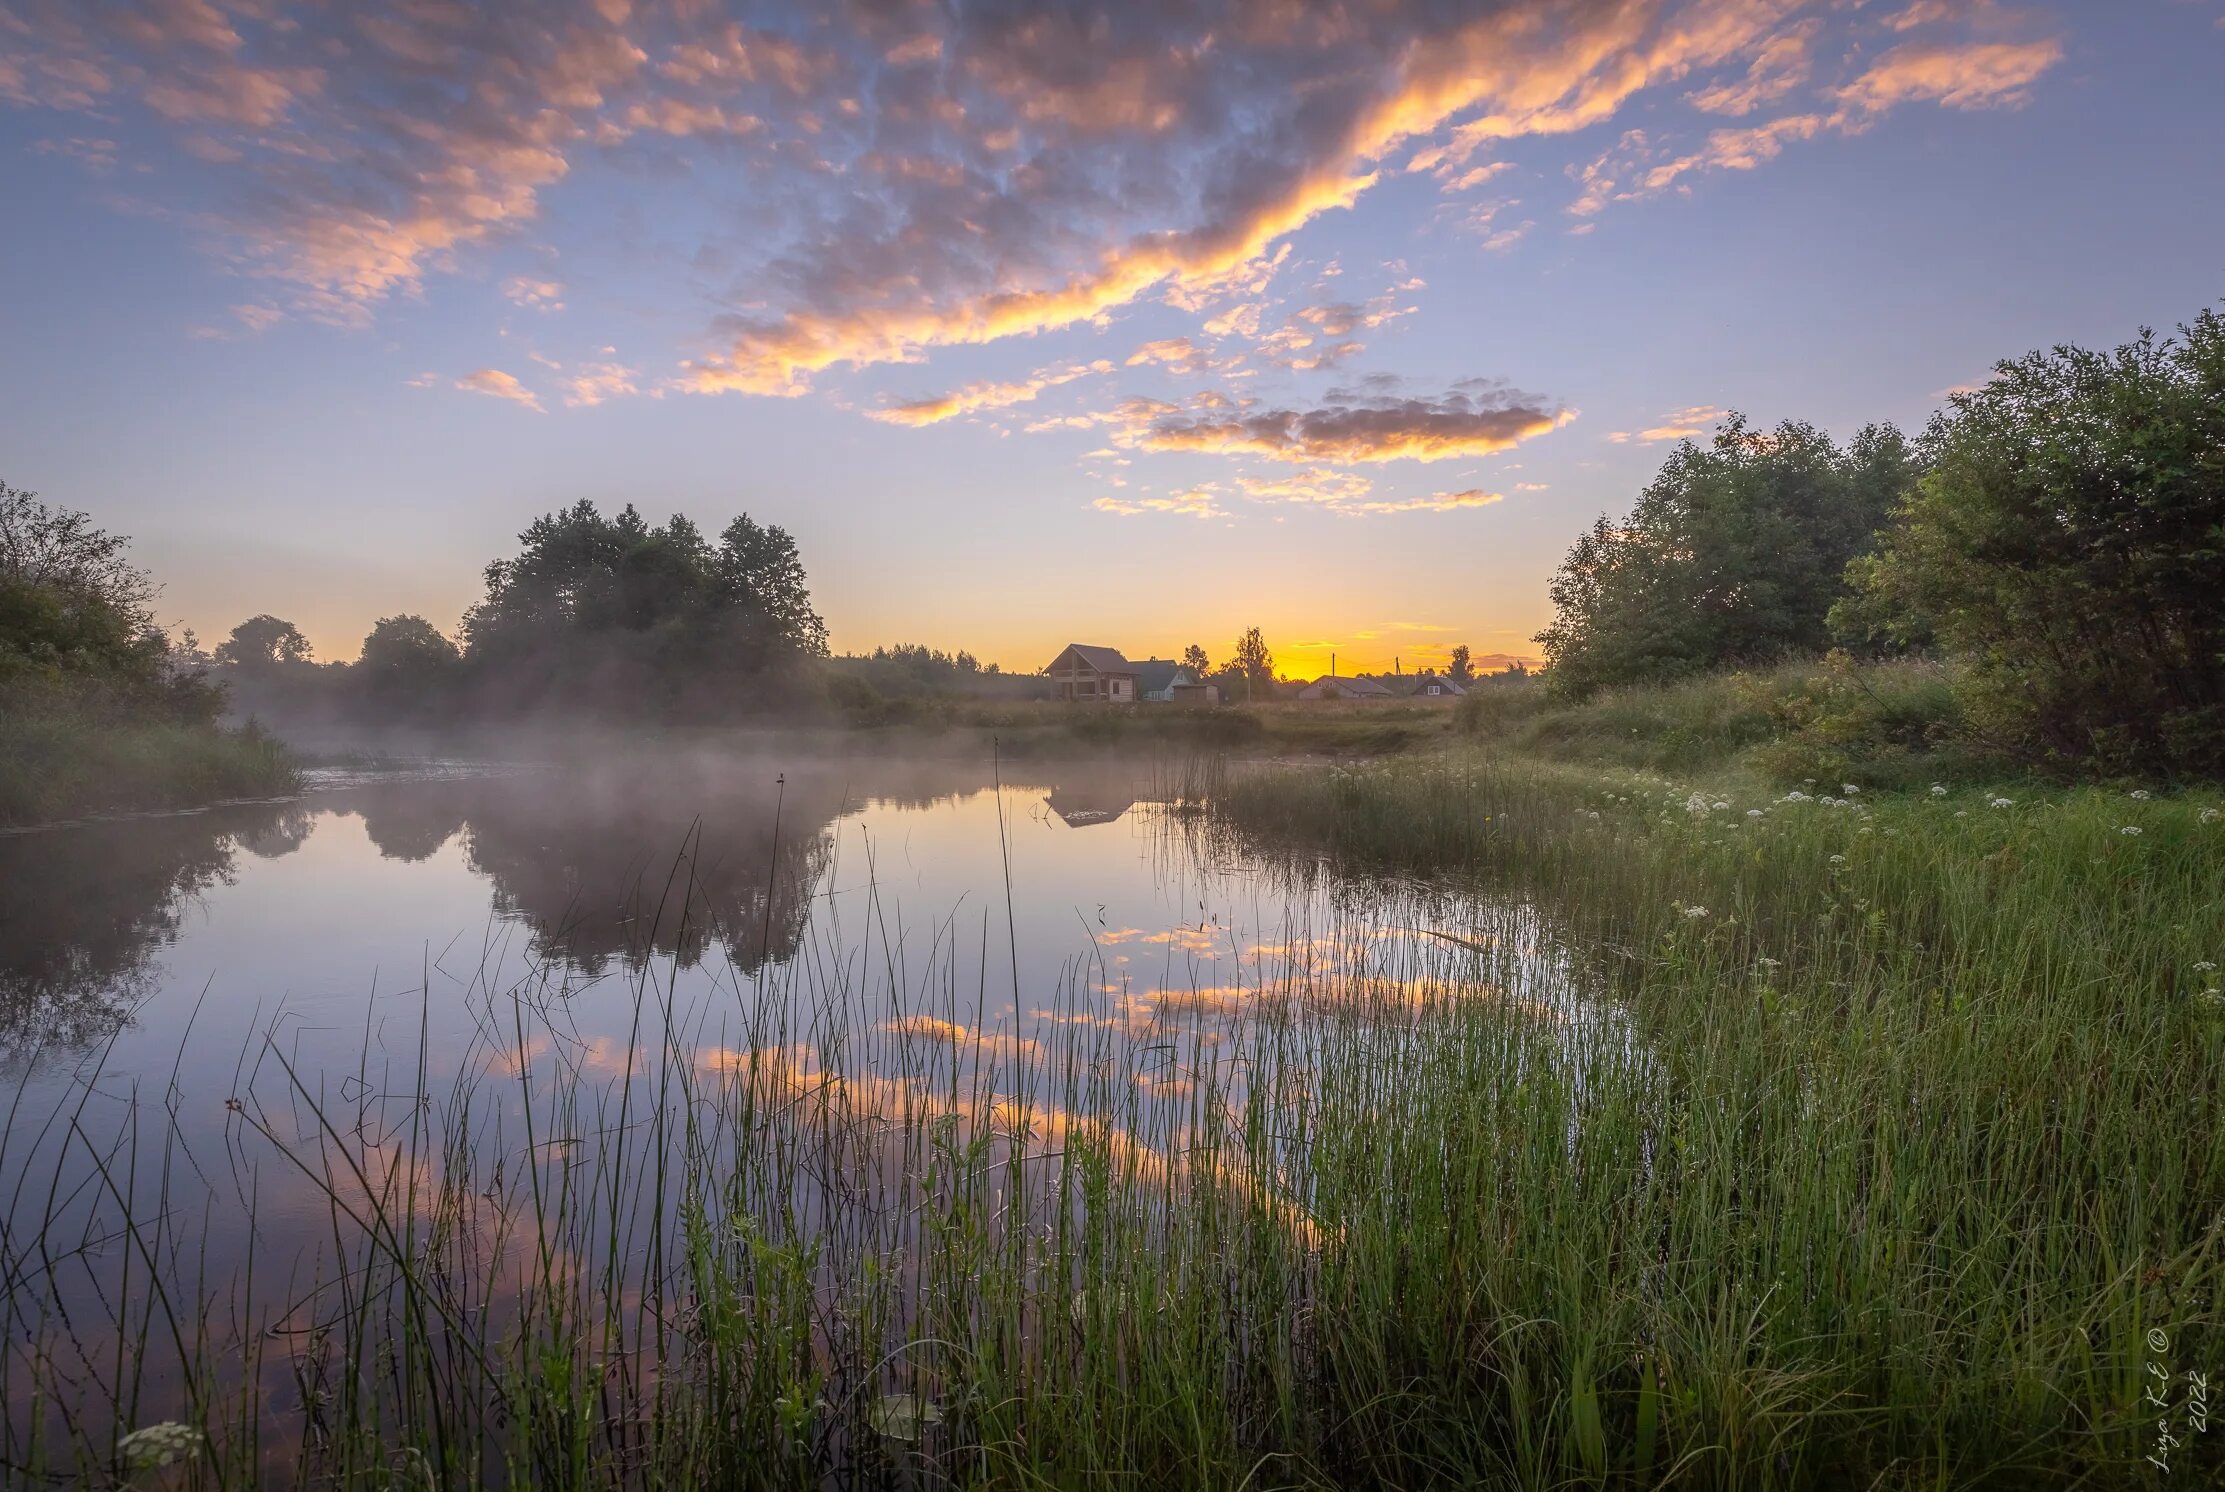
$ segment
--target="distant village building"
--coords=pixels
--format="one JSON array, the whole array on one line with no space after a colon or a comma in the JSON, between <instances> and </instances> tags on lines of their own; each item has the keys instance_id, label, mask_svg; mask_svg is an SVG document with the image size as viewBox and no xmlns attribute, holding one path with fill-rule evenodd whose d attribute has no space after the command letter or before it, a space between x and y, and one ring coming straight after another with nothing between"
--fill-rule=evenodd
<instances>
[{"instance_id":1,"label":"distant village building","mask_svg":"<svg viewBox=\"0 0 2225 1492\"><path fill-rule=\"evenodd\" d=\"M1204 681L1185 665L1171 660L1130 661L1116 648L1071 643L1045 670L1060 699L1070 702L1218 704L1218 687Z\"/></svg>"},{"instance_id":2,"label":"distant village building","mask_svg":"<svg viewBox=\"0 0 2225 1492\"><path fill-rule=\"evenodd\" d=\"M1167 660L1148 660L1135 665L1141 697L1146 702L1210 705L1219 703L1219 687L1206 682L1184 663Z\"/></svg>"},{"instance_id":3,"label":"distant village building","mask_svg":"<svg viewBox=\"0 0 2225 1492\"><path fill-rule=\"evenodd\" d=\"M1469 691L1449 676L1436 674L1422 674L1414 677L1405 692L1411 697L1462 697Z\"/></svg>"},{"instance_id":4,"label":"distant village building","mask_svg":"<svg viewBox=\"0 0 2225 1492\"><path fill-rule=\"evenodd\" d=\"M1300 700L1319 700L1345 698L1382 699L1395 697L1393 691L1375 679L1331 674L1322 676L1299 690L1295 697Z\"/></svg>"},{"instance_id":5,"label":"distant village building","mask_svg":"<svg viewBox=\"0 0 2225 1492\"><path fill-rule=\"evenodd\" d=\"M1075 643L1069 644L1045 670L1058 692L1056 697L1069 702L1132 703L1139 699L1138 668L1115 648Z\"/></svg>"}]
</instances>

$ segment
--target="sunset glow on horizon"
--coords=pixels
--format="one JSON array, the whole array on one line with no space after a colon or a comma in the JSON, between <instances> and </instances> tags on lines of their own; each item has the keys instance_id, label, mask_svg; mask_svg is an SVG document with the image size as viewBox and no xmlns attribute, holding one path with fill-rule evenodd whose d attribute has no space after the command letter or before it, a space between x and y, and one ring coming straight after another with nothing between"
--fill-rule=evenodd
<instances>
[{"instance_id":1,"label":"sunset glow on horizon","mask_svg":"<svg viewBox=\"0 0 2225 1492\"><path fill-rule=\"evenodd\" d=\"M526 9L429 0L354 10L270 0L0 0L0 147L9 193L0 477L134 537L133 557L165 584L161 615L210 639L262 611L298 622L322 659L349 659L377 617L418 612L450 632L527 522L582 499L718 528L742 511L794 534L837 652L916 641L1031 672L1073 641L1166 658L1197 642L1217 661L1254 625L1291 675L1438 666L1463 643L1484 667L1536 656L1550 572L1579 531L1630 504L1677 440L1706 439L1723 416L1910 428L1999 359L2063 341L2108 345L2218 301L2225 210L2213 153L2225 115L2225 4L2217 0L1654 0L1038 5L854 0L814 7L562 0Z\"/></svg>"}]
</instances>

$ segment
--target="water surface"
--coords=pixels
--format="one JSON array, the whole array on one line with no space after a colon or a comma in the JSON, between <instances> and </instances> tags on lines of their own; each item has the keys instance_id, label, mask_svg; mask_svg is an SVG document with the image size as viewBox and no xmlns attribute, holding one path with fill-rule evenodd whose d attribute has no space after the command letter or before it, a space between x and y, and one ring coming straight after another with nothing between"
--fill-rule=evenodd
<instances>
[{"instance_id":1,"label":"water surface","mask_svg":"<svg viewBox=\"0 0 2225 1492\"><path fill-rule=\"evenodd\" d=\"M779 1173L785 1196L746 1201L835 1232L917 1156L861 1154L859 1135L909 1133L923 1117L966 1119L1016 1155L1055 1154L1080 1123L1169 1175L1201 1123L1235 1111L1264 1069L1257 1032L1294 1012L1397 1028L1434 1000L1489 999L1539 1025L1586 1019L1531 916L1441 888L1341 879L1315 864L1255 860L1156 789L1149 767L1033 764L997 783L990 767L676 758L578 770L443 766L399 774L323 774L301 798L0 837L0 1100L10 1104L0 1174L9 1298L11 1442L32 1394L119 1398L117 1365L153 1317L132 1283L156 1264L199 1293L206 1341L316 1338L315 1290L349 1248L335 1226L415 1213L467 1168L497 1214L546 1205L546 1179L619 1147L669 1146L707 1101L671 1088L674 1069L841 1107L853 1129L815 1132L829 1154ZM670 1218L674 1203L654 1187L616 1206L594 1237L639 1253L632 1230ZM292 1373L270 1373L272 1413L302 1409L298 1352ZM739 1173L764 1125L705 1142ZM1277 1082L1307 1072L1303 1034L1276 1038ZM491 1229L490 1276L522 1245ZM1304 1197L1275 1198L1297 1227L1311 1227ZM163 1403L160 1372L134 1391ZM76 1323L119 1316L106 1338ZM902 1234L902 1207L872 1225Z\"/></svg>"}]
</instances>

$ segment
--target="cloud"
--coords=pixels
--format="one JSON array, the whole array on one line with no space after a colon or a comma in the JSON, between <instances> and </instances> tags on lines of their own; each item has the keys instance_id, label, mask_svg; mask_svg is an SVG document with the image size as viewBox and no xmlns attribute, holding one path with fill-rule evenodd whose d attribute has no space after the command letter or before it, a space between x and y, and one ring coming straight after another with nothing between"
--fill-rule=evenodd
<instances>
[{"instance_id":1,"label":"cloud","mask_svg":"<svg viewBox=\"0 0 2225 1492\"><path fill-rule=\"evenodd\" d=\"M1771 38L1755 54L1743 76L1720 81L1686 96L1695 107L1707 112L1734 115L1748 115L1762 105L1779 100L1805 83L1812 72L1811 50L1821 23L1811 20Z\"/></svg>"},{"instance_id":2,"label":"cloud","mask_svg":"<svg viewBox=\"0 0 2225 1492\"><path fill-rule=\"evenodd\" d=\"M457 379L454 386L458 389L518 403L536 412L544 412L537 396L525 387L510 373L492 368L482 368Z\"/></svg>"},{"instance_id":3,"label":"cloud","mask_svg":"<svg viewBox=\"0 0 2225 1492\"><path fill-rule=\"evenodd\" d=\"M1875 115L1906 102L1923 101L1963 110L2016 106L2029 98L2031 85L2064 55L2059 40L2047 39L2025 42L1939 43L1907 43L1889 50L1865 73L1835 94L1848 107Z\"/></svg>"},{"instance_id":4,"label":"cloud","mask_svg":"<svg viewBox=\"0 0 2225 1492\"><path fill-rule=\"evenodd\" d=\"M67 138L51 138L38 140L28 147L31 153L73 160L95 175L107 175L116 168L121 151L118 141L100 137L72 136ZM0 80L4 80L6 73L0 73Z\"/></svg>"},{"instance_id":5,"label":"cloud","mask_svg":"<svg viewBox=\"0 0 2225 1492\"><path fill-rule=\"evenodd\" d=\"M1206 519L1227 516L1214 500L1215 489L1210 483L1168 496L1152 496L1129 499L1099 496L1092 504L1095 509L1122 516L1134 516L1150 514L1168 514Z\"/></svg>"},{"instance_id":6,"label":"cloud","mask_svg":"<svg viewBox=\"0 0 2225 1492\"><path fill-rule=\"evenodd\" d=\"M1356 473L1313 467L1290 472L1267 475L1240 475L1235 479L1240 492L1256 501L1332 505L1363 500L1373 489L1373 481Z\"/></svg>"},{"instance_id":7,"label":"cloud","mask_svg":"<svg viewBox=\"0 0 2225 1492\"><path fill-rule=\"evenodd\" d=\"M1656 426L1636 432L1612 432L1607 439L1616 444L1641 443L1661 443L1702 438L1710 434L1717 424L1727 417L1728 411L1714 406L1691 406L1668 415Z\"/></svg>"},{"instance_id":8,"label":"cloud","mask_svg":"<svg viewBox=\"0 0 2225 1492\"><path fill-rule=\"evenodd\" d=\"M569 407L593 407L614 398L636 395L640 391L635 381L639 371L613 361L582 363L564 383L564 403Z\"/></svg>"},{"instance_id":9,"label":"cloud","mask_svg":"<svg viewBox=\"0 0 2225 1492\"><path fill-rule=\"evenodd\" d=\"M518 305L545 311L560 311L564 309L564 286L557 282L517 274L503 281L502 291L505 296Z\"/></svg>"},{"instance_id":10,"label":"cloud","mask_svg":"<svg viewBox=\"0 0 2225 1492\"><path fill-rule=\"evenodd\" d=\"M982 382L966 386L952 393L901 403L869 411L870 417L883 422L922 427L981 410L1003 408L1035 400L1044 390L1096 374L1110 372L1112 365L1107 359L1090 363L1040 371L1023 380L1008 382Z\"/></svg>"},{"instance_id":11,"label":"cloud","mask_svg":"<svg viewBox=\"0 0 2225 1492\"><path fill-rule=\"evenodd\" d=\"M1427 462L1492 454L1560 427L1575 416L1572 410L1511 390L1449 393L1438 398L1370 397L1333 389L1328 402L1310 409L1253 409L1234 415L1132 401L1125 409L1127 426L1117 438L1121 444L1153 451L1192 451L1261 456L1294 463L1371 463L1406 460Z\"/></svg>"},{"instance_id":12,"label":"cloud","mask_svg":"<svg viewBox=\"0 0 2225 1492\"><path fill-rule=\"evenodd\" d=\"M1399 514L1413 512L1442 512L1484 507L1503 501L1503 494L1476 488L1462 491L1400 500L1373 501L1343 505L1337 511L1358 515Z\"/></svg>"},{"instance_id":13,"label":"cloud","mask_svg":"<svg viewBox=\"0 0 2225 1492\"><path fill-rule=\"evenodd\" d=\"M1642 130L1626 131L1612 148L1572 173L1580 186L1567 211L1578 217L1593 217L1611 203L1643 199L1671 189L1687 190L1686 177L1698 172L1753 169L1780 156L1789 145L1827 135L1861 135L1892 109L1915 102L1965 110L2016 106L2029 99L2031 86L2063 57L2062 43L2052 38L2009 40L1963 36L1911 41L1890 48L1847 83L1824 91L1833 108L1794 112L1751 126L1713 130L1695 148L1676 152ZM1798 89L1809 77L1814 23L1805 23L1776 36L1756 53L1743 78L1718 83L1689 96L1695 106L1718 113L1745 114ZM1996 26L2020 23L2020 16L1980 0L1957 8L1920 3L1888 19L1890 30L1905 31L1972 16Z\"/></svg>"},{"instance_id":14,"label":"cloud","mask_svg":"<svg viewBox=\"0 0 2225 1492\"><path fill-rule=\"evenodd\" d=\"M1219 370L1233 365L1217 361L1209 350L1198 346L1187 336L1155 340L1145 343L1126 359L1126 367L1156 365L1173 374L1190 375Z\"/></svg>"},{"instance_id":15,"label":"cloud","mask_svg":"<svg viewBox=\"0 0 2225 1492\"><path fill-rule=\"evenodd\" d=\"M1921 100L1964 109L2019 101L2062 52L1999 7L1907 5L1868 70L1768 122L1765 109L1809 87L1826 26L1876 36L1876 17L1837 0L1374 0L1361 10L1270 0L1079 0L1073 5L841 3L818 7L565 0L524 8L431 1L357 8L284 0L8 0L0 96L22 106L93 115L101 138L172 140L185 170L152 178L196 197L168 207L288 314L358 326L447 273L491 278L521 304L554 309L562 295L489 263L544 231L551 196L569 191L614 221L656 223L657 253L676 249L705 308L696 338L671 353L669 388L795 395L834 370L917 363L936 350L1093 326L1148 301L1201 318L1200 339L1288 337L1271 351L1284 368L1320 369L1361 350L1353 333L1282 322L1272 292L1301 229L1363 200L1386 174L1428 173L1444 193L1469 193L1508 171L1502 148L1614 126L1647 91L1674 89L1708 110L1758 122L1693 146L1658 128L1581 190L1593 205L1686 185L1699 170L1749 168L1817 131L1855 132L1884 110ZM912 424L1033 398L1028 381L980 384L876 412ZM1511 249L1531 226L1501 202L1465 221L1487 250ZM662 183L682 200L678 211L635 202ZM1197 343L1172 369L1213 370ZM1969 37L1931 35L1945 21L1968 22Z\"/></svg>"}]
</instances>

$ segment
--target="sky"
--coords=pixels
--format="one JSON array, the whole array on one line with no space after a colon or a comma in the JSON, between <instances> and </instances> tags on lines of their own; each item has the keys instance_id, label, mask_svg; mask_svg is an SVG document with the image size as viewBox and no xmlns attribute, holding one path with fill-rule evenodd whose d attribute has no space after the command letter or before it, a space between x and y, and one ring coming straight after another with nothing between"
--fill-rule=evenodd
<instances>
[{"instance_id":1,"label":"sky","mask_svg":"<svg viewBox=\"0 0 2225 1492\"><path fill-rule=\"evenodd\" d=\"M1726 410L1851 433L1873 419L1915 428L2000 359L2054 344L2112 345L2225 300L2225 0L1233 0L1219 4L834 0L790 6L637 0L341 5L280 0L0 0L0 480L96 516L163 582L162 617L213 641L254 612L293 619L326 659L349 659L377 617L417 612L450 631L532 517L582 499L718 528L742 511L795 535L837 651L917 641L1032 671L1073 640L1165 657L1196 641L1218 662L1256 624L1289 674L1438 665L1456 643L1483 657L1534 656L1552 568L1597 514L1624 512L1679 438L1706 438Z\"/></svg>"}]
</instances>

